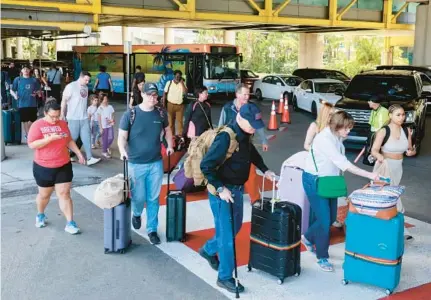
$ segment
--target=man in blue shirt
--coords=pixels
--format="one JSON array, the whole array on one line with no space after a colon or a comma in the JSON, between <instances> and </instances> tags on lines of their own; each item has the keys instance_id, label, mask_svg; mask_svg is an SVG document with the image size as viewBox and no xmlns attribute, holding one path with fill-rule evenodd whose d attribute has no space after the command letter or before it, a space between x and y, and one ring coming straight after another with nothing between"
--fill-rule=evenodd
<instances>
[{"instance_id":1,"label":"man in blue shirt","mask_svg":"<svg viewBox=\"0 0 431 300\"><path fill-rule=\"evenodd\" d=\"M18 107L20 115L21 122L24 124L25 138L26 139L30 128L33 122L37 120L37 112L38 114L37 105L36 94L41 92L41 86L39 80L33 77L30 77L30 69L27 65L22 68L22 77L17 77L13 82L11 93L12 96L15 101L18 101Z\"/></svg>"},{"instance_id":2,"label":"man in blue shirt","mask_svg":"<svg viewBox=\"0 0 431 300\"><path fill-rule=\"evenodd\" d=\"M93 90L93 92L97 92L98 95L100 91L104 93L109 94L114 92L114 88L112 83L110 74L106 73L107 70L105 66L100 66L99 70L100 72L96 77L96 81Z\"/></svg>"},{"instance_id":3,"label":"man in blue shirt","mask_svg":"<svg viewBox=\"0 0 431 300\"><path fill-rule=\"evenodd\" d=\"M135 229L140 229L141 225L141 217L145 203L146 205L147 224L146 228L151 244L159 244L160 240L157 233L159 205L159 199L163 178L163 164L161 152L161 133L165 130L165 135L168 145L166 154L170 155L174 152L172 144L172 132L169 126L166 111L162 108L156 108L158 93L157 86L153 83L146 83L142 90L142 103L125 112L120 122L118 138L118 145L121 159L126 158L129 160L128 164L131 183L131 188L132 224Z\"/></svg>"}]
</instances>

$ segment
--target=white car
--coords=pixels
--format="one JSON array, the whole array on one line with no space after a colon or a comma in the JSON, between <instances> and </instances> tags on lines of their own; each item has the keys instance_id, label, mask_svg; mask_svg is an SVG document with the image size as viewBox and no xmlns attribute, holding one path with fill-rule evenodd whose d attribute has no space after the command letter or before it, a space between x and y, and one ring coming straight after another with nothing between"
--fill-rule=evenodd
<instances>
[{"instance_id":1,"label":"white car","mask_svg":"<svg viewBox=\"0 0 431 300\"><path fill-rule=\"evenodd\" d=\"M295 89L293 99L293 106L295 111L301 109L310 112L316 117L320 107L321 101L325 101L330 103L334 105L342 98L341 93L345 92L346 86L342 81L331 79L311 79L304 81Z\"/></svg>"},{"instance_id":2,"label":"white car","mask_svg":"<svg viewBox=\"0 0 431 300\"><path fill-rule=\"evenodd\" d=\"M268 75L254 83L253 90L257 100L261 101L265 98L274 99L279 100L282 93L284 98L287 96L291 101L293 93L296 86L297 86L304 80L299 77L291 75Z\"/></svg>"}]
</instances>

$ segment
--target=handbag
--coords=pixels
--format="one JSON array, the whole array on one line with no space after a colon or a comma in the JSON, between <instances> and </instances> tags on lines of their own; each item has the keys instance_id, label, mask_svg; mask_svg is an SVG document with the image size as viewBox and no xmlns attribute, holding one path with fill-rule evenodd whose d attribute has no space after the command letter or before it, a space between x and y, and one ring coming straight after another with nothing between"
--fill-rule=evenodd
<instances>
[{"instance_id":1,"label":"handbag","mask_svg":"<svg viewBox=\"0 0 431 300\"><path fill-rule=\"evenodd\" d=\"M343 197L347 196L347 187L344 175L339 175L337 176L326 176L318 177L317 182L317 193L320 197L325 198L334 198ZM311 147L311 152L316 171L318 173L317 165L315 161L313 147Z\"/></svg>"}]
</instances>

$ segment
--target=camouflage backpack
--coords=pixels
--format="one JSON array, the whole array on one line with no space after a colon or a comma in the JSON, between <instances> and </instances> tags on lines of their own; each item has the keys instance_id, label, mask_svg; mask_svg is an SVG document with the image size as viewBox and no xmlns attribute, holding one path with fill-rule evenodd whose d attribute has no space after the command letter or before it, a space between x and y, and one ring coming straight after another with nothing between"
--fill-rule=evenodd
<instances>
[{"instance_id":1,"label":"camouflage backpack","mask_svg":"<svg viewBox=\"0 0 431 300\"><path fill-rule=\"evenodd\" d=\"M207 189L211 194L215 194L216 190L215 190L214 186L210 185L207 180L204 176L201 170L200 165L203 158L208 151L217 135L222 132L227 132L230 137L230 145L224 161L230 158L234 152L238 150L238 143L236 140L236 135L232 129L226 126L222 126L215 129L208 130L192 141L188 149L188 156L185 161L184 166L184 170L186 178L193 178L195 186L207 185Z\"/></svg>"}]
</instances>

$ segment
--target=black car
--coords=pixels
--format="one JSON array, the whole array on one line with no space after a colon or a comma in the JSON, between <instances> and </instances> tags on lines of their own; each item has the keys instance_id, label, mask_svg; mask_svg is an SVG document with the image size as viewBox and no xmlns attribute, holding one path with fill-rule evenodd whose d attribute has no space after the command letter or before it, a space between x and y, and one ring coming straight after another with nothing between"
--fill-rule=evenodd
<instances>
[{"instance_id":1,"label":"black car","mask_svg":"<svg viewBox=\"0 0 431 300\"><path fill-rule=\"evenodd\" d=\"M351 114L355 121L355 125L345 142L347 148L362 148L366 143L370 130L369 120L371 112L368 102L371 98L376 98L380 100L381 105L387 108L393 104L399 104L404 108L406 115L405 125L413 129L413 142L419 154L421 142L425 134L426 110L426 102L430 92L423 92L421 79L419 73L412 71L407 71L383 70L381 71L371 71L362 73L355 76L350 83L341 100L335 106L339 109L344 110Z\"/></svg>"},{"instance_id":2,"label":"black car","mask_svg":"<svg viewBox=\"0 0 431 300\"><path fill-rule=\"evenodd\" d=\"M348 85L351 79L345 74L340 71L334 70L325 69L311 68L304 68L300 69L297 69L291 74L302 78L305 80L320 78L322 78L333 79L342 81L347 85Z\"/></svg>"}]
</instances>

